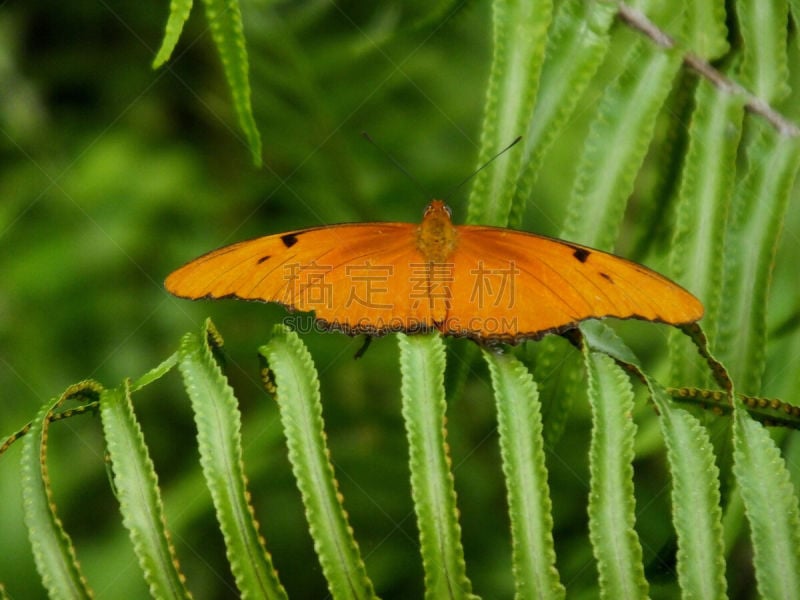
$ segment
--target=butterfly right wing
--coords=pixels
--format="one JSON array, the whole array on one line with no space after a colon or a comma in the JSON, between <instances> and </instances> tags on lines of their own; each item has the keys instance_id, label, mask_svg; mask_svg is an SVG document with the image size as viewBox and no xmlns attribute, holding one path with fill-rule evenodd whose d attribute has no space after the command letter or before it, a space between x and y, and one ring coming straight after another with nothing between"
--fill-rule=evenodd
<instances>
[{"instance_id":1,"label":"butterfly right wing","mask_svg":"<svg viewBox=\"0 0 800 600\"><path fill-rule=\"evenodd\" d=\"M454 255L453 305L443 331L447 334L471 337L476 339L517 342L523 339L536 339L547 333L564 331L589 318L614 317L624 319L633 318L672 324L683 324L699 320L703 314L702 304L690 293L665 277L641 265L611 254L556 239L508 229L479 226L459 226L459 249Z\"/></svg>"}]
</instances>

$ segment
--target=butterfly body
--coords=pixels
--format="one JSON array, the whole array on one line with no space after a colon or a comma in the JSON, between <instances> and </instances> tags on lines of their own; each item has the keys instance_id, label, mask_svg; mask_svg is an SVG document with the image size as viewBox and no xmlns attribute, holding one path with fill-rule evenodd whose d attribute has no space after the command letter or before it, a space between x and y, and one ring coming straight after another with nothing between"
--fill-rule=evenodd
<instances>
[{"instance_id":1,"label":"butterfly body","mask_svg":"<svg viewBox=\"0 0 800 600\"><path fill-rule=\"evenodd\" d=\"M320 326L352 335L364 333L375 336L397 331L420 332L437 330L446 335L468 337L483 343L514 343L573 328L582 320L601 317L634 318L680 325L698 320L704 312L700 302L680 286L645 267L610 254L563 241L509 229L452 224L448 207L440 200L430 202L421 223L357 223L314 228L267 236L230 245L203 255L172 273L166 280L167 289L177 296L194 299L232 297L284 304L289 310L313 311Z\"/></svg>"},{"instance_id":2,"label":"butterfly body","mask_svg":"<svg viewBox=\"0 0 800 600\"><path fill-rule=\"evenodd\" d=\"M444 263L456 251L458 234L456 227L452 224L450 210L441 200L433 200L426 209L422 223L418 226L417 237L417 247L424 257L426 262L433 263Z\"/></svg>"}]
</instances>

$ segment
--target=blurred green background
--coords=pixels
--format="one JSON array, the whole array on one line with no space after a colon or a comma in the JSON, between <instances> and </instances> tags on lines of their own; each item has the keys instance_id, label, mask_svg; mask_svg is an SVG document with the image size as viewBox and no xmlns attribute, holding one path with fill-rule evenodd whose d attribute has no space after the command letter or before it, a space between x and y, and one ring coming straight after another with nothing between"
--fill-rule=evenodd
<instances>
[{"instance_id":1,"label":"blurred green background","mask_svg":"<svg viewBox=\"0 0 800 600\"><path fill-rule=\"evenodd\" d=\"M241 403L244 420L245 462L262 531L290 597L325 598L327 591L313 549L279 429L276 407L259 385L256 350L286 313L278 307L238 302L194 303L170 297L161 286L165 275L185 261L225 243L301 227L348 221L418 221L429 196L446 194L475 167L491 49L491 7L481 2L417 27L429 10L424 2L242 2L255 114L264 144L264 169L255 169L232 111L228 89L200 6L196 6L170 63L156 72L149 68L167 22L167 2L31 1L4 5L0 11L0 206L0 436L13 432L33 417L39 406L75 381L91 377L110 387L145 372L177 349L181 335L211 316L226 341L227 373ZM362 341L339 335L304 334L320 373L329 441L346 507L377 591L387 599L422 595L422 571L410 494L400 405L396 339L377 339L361 360L352 360ZM162 484L168 522L191 590L199 599L236 596L198 463L191 412L176 373L136 394L134 402ZM141 597L147 593L109 486L99 421L83 416L53 425L49 462L56 503L90 583L100 598ZM511 597L510 546L491 391L483 364L478 363L449 412L449 431L469 575L477 591L493 598ZM549 456L560 571L568 589L590 589L596 577L585 521L588 410L580 404L565 436ZM651 408L640 402L643 478L638 483L640 533L656 597L660 574L672 581L667 475ZM43 597L22 518L17 445L0 459L0 579L14 599ZM599 91L594 90L582 101L575 120L550 153L523 228L556 235L571 183L576 153L569 139L583 134ZM779 253L778 291L773 331L797 314L791 257L800 252L800 222L793 215ZM776 345L767 379L768 390L783 395L797 379L797 358ZM652 266L664 266L669 235L642 244L633 211L621 251L638 248ZM632 344L648 353L666 347L664 326L632 327ZM426 194L360 137L365 130L415 176ZM464 220L466 187L449 197L457 222ZM652 186L644 173L639 188Z\"/></svg>"}]
</instances>

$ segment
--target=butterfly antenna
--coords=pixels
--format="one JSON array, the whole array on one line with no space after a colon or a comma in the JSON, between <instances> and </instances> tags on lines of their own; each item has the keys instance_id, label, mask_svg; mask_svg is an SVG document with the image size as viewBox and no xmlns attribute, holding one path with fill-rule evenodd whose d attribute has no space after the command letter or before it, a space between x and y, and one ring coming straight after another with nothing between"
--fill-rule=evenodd
<instances>
[{"instance_id":1,"label":"butterfly antenna","mask_svg":"<svg viewBox=\"0 0 800 600\"><path fill-rule=\"evenodd\" d=\"M519 142L520 142L522 138L521 134L509 144L490 158L468 176L454 187L445 195L445 199L449 197L463 186L502 155L509 150Z\"/></svg>"},{"instance_id":2,"label":"butterfly antenna","mask_svg":"<svg viewBox=\"0 0 800 600\"><path fill-rule=\"evenodd\" d=\"M381 147L366 131L361 132L362 137L366 140L382 153L386 159L387 159L401 172L422 192L427 200L431 197L430 193L422 185L407 169L388 152Z\"/></svg>"}]
</instances>

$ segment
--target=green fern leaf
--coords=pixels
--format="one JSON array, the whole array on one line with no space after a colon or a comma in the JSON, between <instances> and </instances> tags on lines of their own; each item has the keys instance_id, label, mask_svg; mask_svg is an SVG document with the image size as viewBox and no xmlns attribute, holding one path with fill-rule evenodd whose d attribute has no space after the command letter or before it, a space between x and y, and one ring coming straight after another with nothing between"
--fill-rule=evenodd
<instances>
[{"instance_id":1,"label":"green fern leaf","mask_svg":"<svg viewBox=\"0 0 800 600\"><path fill-rule=\"evenodd\" d=\"M239 123L245 135L255 165L260 167L262 159L261 138L252 112L248 57L244 38L241 13L238 0L203 0L206 8L206 14L214 42L217 47L232 96Z\"/></svg>"},{"instance_id":2,"label":"green fern leaf","mask_svg":"<svg viewBox=\"0 0 800 600\"><path fill-rule=\"evenodd\" d=\"M646 384L659 414L659 424L666 447L672 480L673 523L678 537L677 566L679 582L685 596L693 598L722 599L726 597L725 566L722 531L722 514L720 506L719 475L709 434L696 419L683 409L675 407L664 388L644 371L635 355L607 325L599 322L587 322L580 327L588 346L594 351L599 350L638 375Z\"/></svg>"},{"instance_id":3,"label":"green fern leaf","mask_svg":"<svg viewBox=\"0 0 800 600\"><path fill-rule=\"evenodd\" d=\"M761 380L764 368L766 333L766 307L775 253L792 187L800 162L800 138L784 136L759 120L754 120L755 136L747 147L747 170L737 186L731 211L725 257L721 312L724 316L719 325L719 334L712 346L718 358L727 368L740 391L751 396L761 393Z\"/></svg>"},{"instance_id":4,"label":"green fern leaf","mask_svg":"<svg viewBox=\"0 0 800 600\"><path fill-rule=\"evenodd\" d=\"M289 450L289 459L303 499L310 530L318 557L333 598L376 598L373 587L367 573L345 511L326 443L318 377L311 355L296 333L280 325L275 327L273 338L258 351L267 361L274 376L281 419Z\"/></svg>"},{"instance_id":5,"label":"green fern leaf","mask_svg":"<svg viewBox=\"0 0 800 600\"><path fill-rule=\"evenodd\" d=\"M478 162L481 166L496 152L527 130L534 106L541 67L544 56L546 38L552 12L552 2L548 0L494 0L494 56L489 78L480 152ZM522 157L520 153L512 152L501 160L476 175L469 202L467 222L480 224L502 226L508 222L515 185L521 169Z\"/></svg>"},{"instance_id":6,"label":"green fern leaf","mask_svg":"<svg viewBox=\"0 0 800 600\"><path fill-rule=\"evenodd\" d=\"M471 583L466 574L453 478L445 433L445 398L443 380L445 361L444 345L439 334L409 336L399 333L402 407L409 445L412 494L420 533L420 546L425 574L425 597L431 600L442 598L472 599Z\"/></svg>"},{"instance_id":7,"label":"green fern leaf","mask_svg":"<svg viewBox=\"0 0 800 600\"><path fill-rule=\"evenodd\" d=\"M694 110L689 132L689 145L682 172L673 244L670 250L670 275L703 301L705 309L704 328L713 340L720 318L720 289L722 282L724 253L719 250L725 246L725 228L732 198L737 155L744 117L743 99L720 89L705 81L699 81L696 93ZM689 351L686 337L676 330L670 336L672 380L675 385L685 385L690 381L698 381L698 385L706 386L710 380L710 375L695 353Z\"/></svg>"},{"instance_id":8,"label":"green fern leaf","mask_svg":"<svg viewBox=\"0 0 800 600\"><path fill-rule=\"evenodd\" d=\"M114 484L125 526L129 532L133 546L151 593L156 598L190 598L191 594L186 589L183 575L180 571L175 550L169 538L156 474L145 443L143 434L134 414L130 396L130 385L127 381L121 388L113 390L103 390L100 396L100 412L114 476Z\"/></svg>"},{"instance_id":9,"label":"green fern leaf","mask_svg":"<svg viewBox=\"0 0 800 600\"><path fill-rule=\"evenodd\" d=\"M85 382L71 387L59 398L44 405L36 416L23 442L22 461L22 483L24 516L37 569L50 597L64 600L92 598L93 594L81 571L72 542L56 512L47 470L46 455L49 421L48 417L63 401L76 392L88 392L97 397L102 388L93 382Z\"/></svg>"},{"instance_id":10,"label":"green fern leaf","mask_svg":"<svg viewBox=\"0 0 800 600\"><path fill-rule=\"evenodd\" d=\"M604 93L580 160L565 225L562 232L566 239L607 250L612 249L636 175L643 161L654 131L656 117L668 94L681 63L681 57L676 51L667 51L650 43L637 42L629 51L625 59L622 76Z\"/></svg>"},{"instance_id":11,"label":"green fern leaf","mask_svg":"<svg viewBox=\"0 0 800 600\"><path fill-rule=\"evenodd\" d=\"M552 533L553 525L545 459L541 414L537 388L532 376L519 361L509 354L498 355L488 351L483 352L490 369L498 414L498 426L512 532L512 559L517 598L562 598L566 595L555 566L556 559Z\"/></svg>"},{"instance_id":12,"label":"green fern leaf","mask_svg":"<svg viewBox=\"0 0 800 600\"><path fill-rule=\"evenodd\" d=\"M170 5L170 12L166 26L164 38L160 47L153 61L152 65L154 69L159 67L165 63L171 56L183 30L183 27L190 14L193 4L193 0L171 0Z\"/></svg>"},{"instance_id":13,"label":"green fern leaf","mask_svg":"<svg viewBox=\"0 0 800 600\"><path fill-rule=\"evenodd\" d=\"M687 2L685 5L687 13L684 22L684 33L686 47L698 56L708 61L720 58L728 52L730 46L727 40L727 27L725 22L726 14L724 0L708 0L697 2Z\"/></svg>"},{"instance_id":14,"label":"green fern leaf","mask_svg":"<svg viewBox=\"0 0 800 600\"><path fill-rule=\"evenodd\" d=\"M599 572L601 598L642 598L647 596L649 587L644 575L641 546L634 528L635 516L635 503L633 480L634 439L636 428L631 415L633 408L633 394L630 382L620 367L607 355L588 350L584 351L589 384L589 397L592 408L592 436L590 450L590 495L588 508L590 537Z\"/></svg>"},{"instance_id":15,"label":"green fern leaf","mask_svg":"<svg viewBox=\"0 0 800 600\"><path fill-rule=\"evenodd\" d=\"M610 39L609 31L617 10L616 4L612 2L596 2L588 3L581 0L571 0L561 4L555 19L552 33L549 39L534 112L523 141L522 173L515 192L511 212L510 227L519 227L525 207L546 151L566 123L576 107L581 96L604 58L609 47Z\"/></svg>"},{"instance_id":16,"label":"green fern leaf","mask_svg":"<svg viewBox=\"0 0 800 600\"><path fill-rule=\"evenodd\" d=\"M740 69L741 83L762 100L774 104L785 98L789 91L788 82L787 37L786 31L788 15L788 0L771 0L767 2L760 0L741 0L735 3L744 52Z\"/></svg>"},{"instance_id":17,"label":"green fern leaf","mask_svg":"<svg viewBox=\"0 0 800 600\"><path fill-rule=\"evenodd\" d=\"M797 494L779 450L765 428L751 419L741 407L737 406L734 412L734 471L739 485L751 531L759 595L764 598L800 598L800 511Z\"/></svg>"},{"instance_id":18,"label":"green fern leaf","mask_svg":"<svg viewBox=\"0 0 800 600\"><path fill-rule=\"evenodd\" d=\"M233 392L213 357L207 342L210 322L206 322L201 339L197 335L187 334L182 341L179 367L191 401L198 432L197 437L202 469L212 497L226 546L226 553L241 596L247 598L286 598L286 594L278 579L257 524L249 499L242 461L241 436L241 418Z\"/></svg>"}]
</instances>

